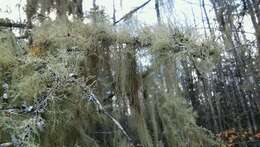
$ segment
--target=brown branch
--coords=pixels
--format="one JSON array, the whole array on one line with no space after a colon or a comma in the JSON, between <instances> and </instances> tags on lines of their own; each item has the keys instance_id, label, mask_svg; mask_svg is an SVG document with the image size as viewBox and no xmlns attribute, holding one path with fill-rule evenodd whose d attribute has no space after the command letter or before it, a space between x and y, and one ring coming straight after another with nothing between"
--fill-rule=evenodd
<instances>
[{"instance_id":1,"label":"brown branch","mask_svg":"<svg viewBox=\"0 0 260 147\"><path fill-rule=\"evenodd\" d=\"M115 24L113 25L115 25L121 21L124 20L128 19L132 14L136 12L140 9L147 5L151 0L149 0L147 1L141 5L132 10L126 14L121 18L117 21L113 23Z\"/></svg>"}]
</instances>

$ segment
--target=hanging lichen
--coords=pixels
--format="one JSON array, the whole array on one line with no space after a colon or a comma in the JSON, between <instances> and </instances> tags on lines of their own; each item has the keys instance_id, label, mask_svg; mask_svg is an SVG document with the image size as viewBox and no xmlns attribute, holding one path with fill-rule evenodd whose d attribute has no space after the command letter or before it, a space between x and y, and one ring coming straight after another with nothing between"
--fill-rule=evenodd
<instances>
[{"instance_id":1,"label":"hanging lichen","mask_svg":"<svg viewBox=\"0 0 260 147\"><path fill-rule=\"evenodd\" d=\"M162 146L208 146L215 143L209 133L196 125L195 120L195 114L182 97L182 92L178 87L178 62L182 56L189 58L202 58L196 49L203 47L196 42L177 30L174 35L168 27L146 28L139 32L133 33L126 29L114 29L109 25L93 24L85 24L78 20L71 21L59 19L54 21L45 21L39 26L32 29L33 44L27 48L27 54L16 57L15 52L6 52L15 59L7 62L3 62L5 66L14 64L18 58L20 62L10 70L11 74L10 85L10 101L0 107L9 108L16 106L15 113L24 116L21 120L8 111L1 113L0 123L5 125L1 126L0 133L12 130L3 140L8 141L13 135L23 147L30 143L36 146L69 146L103 147L128 146L141 144L146 147ZM24 138L19 131L24 130L24 123L20 124L18 122L26 122L34 131L29 131L30 137ZM150 58L146 69L142 68L139 54L141 50L147 53L143 58ZM213 48L205 53L210 57L218 54ZM112 119L104 116L109 115L114 116L120 125L116 124ZM10 118L18 121L14 124L6 125ZM105 107L100 109L99 103ZM93 100L94 95L99 101Z\"/></svg>"}]
</instances>

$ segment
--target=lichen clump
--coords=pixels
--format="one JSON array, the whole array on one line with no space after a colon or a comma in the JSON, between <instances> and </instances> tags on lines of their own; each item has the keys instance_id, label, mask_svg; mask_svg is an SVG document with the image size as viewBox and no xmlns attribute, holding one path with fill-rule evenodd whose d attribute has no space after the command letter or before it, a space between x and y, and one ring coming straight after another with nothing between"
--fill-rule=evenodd
<instances>
[{"instance_id":1,"label":"lichen clump","mask_svg":"<svg viewBox=\"0 0 260 147\"><path fill-rule=\"evenodd\" d=\"M0 45L1 43L0 50L1 54L0 55L0 68L9 68L17 63L17 59L16 57L18 48L16 44L15 37L12 33L13 32L7 31L9 30L4 30L0 29Z\"/></svg>"}]
</instances>

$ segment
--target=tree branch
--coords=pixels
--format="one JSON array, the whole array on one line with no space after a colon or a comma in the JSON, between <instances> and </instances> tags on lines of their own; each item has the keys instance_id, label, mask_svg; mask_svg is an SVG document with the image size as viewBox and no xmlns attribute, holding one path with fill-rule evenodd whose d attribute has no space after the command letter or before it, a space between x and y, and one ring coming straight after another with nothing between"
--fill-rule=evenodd
<instances>
[{"instance_id":1,"label":"tree branch","mask_svg":"<svg viewBox=\"0 0 260 147\"><path fill-rule=\"evenodd\" d=\"M121 18L117 21L114 22L114 26L115 25L121 21L124 20L128 19L131 15L140 9L147 5L151 0L149 0L147 1L141 5L132 10L126 14Z\"/></svg>"}]
</instances>

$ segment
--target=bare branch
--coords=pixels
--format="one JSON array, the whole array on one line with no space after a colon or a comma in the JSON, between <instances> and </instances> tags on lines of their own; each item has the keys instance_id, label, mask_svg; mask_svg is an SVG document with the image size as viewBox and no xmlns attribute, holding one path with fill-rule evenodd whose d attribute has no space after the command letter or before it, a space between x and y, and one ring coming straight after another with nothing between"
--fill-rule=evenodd
<instances>
[{"instance_id":1,"label":"bare branch","mask_svg":"<svg viewBox=\"0 0 260 147\"><path fill-rule=\"evenodd\" d=\"M121 18L117 21L113 23L115 24L113 25L115 25L121 21L124 20L128 19L132 14L136 12L140 9L147 5L151 0L149 0L147 1L141 5L132 10L126 14Z\"/></svg>"}]
</instances>

